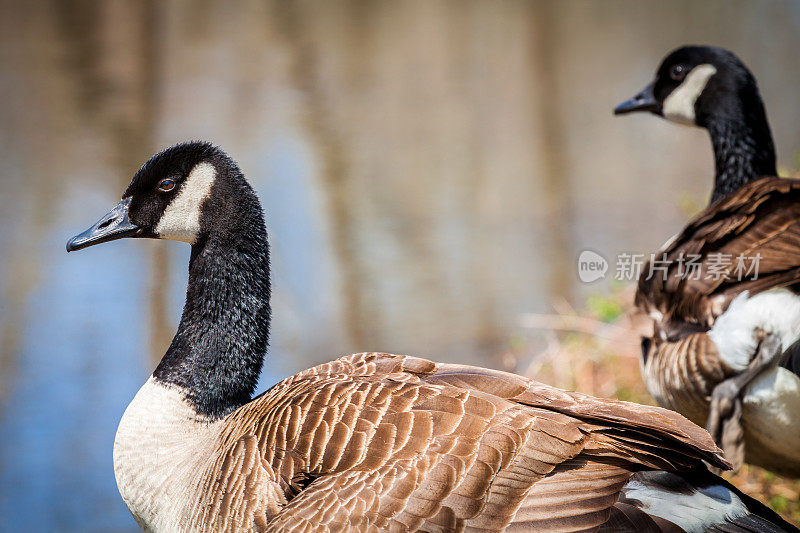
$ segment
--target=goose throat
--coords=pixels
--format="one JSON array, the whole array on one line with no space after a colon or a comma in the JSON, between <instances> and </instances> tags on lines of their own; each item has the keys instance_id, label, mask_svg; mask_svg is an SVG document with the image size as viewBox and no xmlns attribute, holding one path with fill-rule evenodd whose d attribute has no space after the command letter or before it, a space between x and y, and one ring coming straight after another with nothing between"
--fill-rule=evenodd
<instances>
[{"instance_id":1,"label":"goose throat","mask_svg":"<svg viewBox=\"0 0 800 533\"><path fill-rule=\"evenodd\" d=\"M223 206L231 206L231 212L222 214L219 224L192 245L186 299L180 323L170 346L152 376L157 380L180 387L198 414L211 420L221 418L250 400L255 389L267 349L270 312L269 252L266 231L260 205L252 190L248 186L236 200L225 202Z\"/></svg>"}]
</instances>

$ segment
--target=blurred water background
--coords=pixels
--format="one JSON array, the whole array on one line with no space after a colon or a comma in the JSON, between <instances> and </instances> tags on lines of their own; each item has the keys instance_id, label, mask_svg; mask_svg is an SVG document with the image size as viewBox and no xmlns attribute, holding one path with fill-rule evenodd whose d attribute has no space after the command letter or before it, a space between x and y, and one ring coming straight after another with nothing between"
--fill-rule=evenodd
<instances>
[{"instance_id":1,"label":"blurred water background","mask_svg":"<svg viewBox=\"0 0 800 533\"><path fill-rule=\"evenodd\" d=\"M515 339L529 334L518 324L521 313L549 310L555 300L577 304L590 293L608 290L609 280L581 286L574 265L579 252L587 247L609 257L624 251L648 252L666 240L709 195L713 162L705 131L683 129L649 117L612 118L611 109L647 83L665 52L687 42L731 47L755 71L766 102L781 162L789 166L800 145L800 2L690 1L386 1L78 1L0 1L0 531L135 532L136 526L117 494L110 457L116 425L124 409L169 343L183 303L189 247L167 242L121 241L67 256L64 243L112 207L135 170L155 151L181 140L209 138L237 159L261 196L271 233L274 292L274 331L261 389L300 369L352 351L379 350L499 367L498 355Z\"/></svg>"}]
</instances>

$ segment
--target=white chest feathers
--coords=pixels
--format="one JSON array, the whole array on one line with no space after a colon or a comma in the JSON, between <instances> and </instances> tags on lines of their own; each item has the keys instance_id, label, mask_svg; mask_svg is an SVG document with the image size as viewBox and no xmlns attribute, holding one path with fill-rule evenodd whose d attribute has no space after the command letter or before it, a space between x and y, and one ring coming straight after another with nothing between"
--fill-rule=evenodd
<instances>
[{"instance_id":1,"label":"white chest feathers","mask_svg":"<svg viewBox=\"0 0 800 533\"><path fill-rule=\"evenodd\" d=\"M776 289L749 297L748 291L738 295L731 303L725 313L718 317L708 334L716 346L722 359L735 370L744 370L754 355L758 344L757 330L778 336L781 341L781 350L786 350L800 335L800 297L785 289Z\"/></svg>"},{"instance_id":2,"label":"white chest feathers","mask_svg":"<svg viewBox=\"0 0 800 533\"><path fill-rule=\"evenodd\" d=\"M198 499L197 491L199 478L211 455L218 429L215 425L198 420L194 411L177 388L163 385L151 377L139 391L124 413L116 434L113 453L115 477L122 498L141 527L147 531L180 531L180 522Z\"/></svg>"}]
</instances>

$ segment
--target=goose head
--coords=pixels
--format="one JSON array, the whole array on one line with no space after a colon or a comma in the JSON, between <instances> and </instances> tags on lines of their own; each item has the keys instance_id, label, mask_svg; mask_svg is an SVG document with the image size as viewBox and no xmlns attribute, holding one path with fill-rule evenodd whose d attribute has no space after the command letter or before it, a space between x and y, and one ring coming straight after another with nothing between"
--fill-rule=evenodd
<instances>
[{"instance_id":1,"label":"goose head","mask_svg":"<svg viewBox=\"0 0 800 533\"><path fill-rule=\"evenodd\" d=\"M745 114L746 110L762 106L755 79L745 65L731 52L722 48L707 46L684 46L669 53L660 64L654 80L632 98L618 105L614 110L615 115L637 112L650 112L676 123L707 128L714 121L738 120Z\"/></svg>"},{"instance_id":2,"label":"goose head","mask_svg":"<svg viewBox=\"0 0 800 533\"><path fill-rule=\"evenodd\" d=\"M71 238L67 244L67 251L79 250L93 245L123 238L156 238L186 242L193 245L206 239L210 234L234 223L235 211L225 207L251 192L235 163L221 150L207 142L192 141L173 146L155 155L137 171L118 204L87 230Z\"/></svg>"},{"instance_id":3,"label":"goose head","mask_svg":"<svg viewBox=\"0 0 800 533\"><path fill-rule=\"evenodd\" d=\"M218 147L206 142L189 142L176 145L153 156L134 176L118 204L90 228L68 240L67 251L79 250L93 245L127 237L168 239L192 244L186 302L175 337L153 374L154 379L179 388L199 416L215 420L247 402L255 388L267 348L270 311L269 251L263 213L257 197L234 161Z\"/></svg>"}]
</instances>

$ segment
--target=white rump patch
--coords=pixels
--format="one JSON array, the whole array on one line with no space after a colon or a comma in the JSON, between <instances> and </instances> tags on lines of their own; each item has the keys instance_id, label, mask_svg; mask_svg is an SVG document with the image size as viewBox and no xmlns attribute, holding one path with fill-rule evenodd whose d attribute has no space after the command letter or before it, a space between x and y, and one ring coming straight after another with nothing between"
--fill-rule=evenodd
<instances>
[{"instance_id":1,"label":"white rump patch","mask_svg":"<svg viewBox=\"0 0 800 533\"><path fill-rule=\"evenodd\" d=\"M749 384L744 400L746 407L760 408L764 411L759 419L767 421L770 427L763 428L765 433L774 433L771 439L777 444L793 435L797 443L792 448L793 453L800 448L800 413L796 407L800 396L800 377L783 367L777 367L771 371L763 372Z\"/></svg>"},{"instance_id":2,"label":"white rump patch","mask_svg":"<svg viewBox=\"0 0 800 533\"><path fill-rule=\"evenodd\" d=\"M704 89L710 77L717 72L716 68L712 65L708 64L703 64L695 67L689 72L683 82L671 92L663 102L662 110L664 117L678 123L690 125L696 125L695 118L695 102Z\"/></svg>"},{"instance_id":3,"label":"white rump patch","mask_svg":"<svg viewBox=\"0 0 800 533\"><path fill-rule=\"evenodd\" d=\"M715 344L722 360L735 370L740 371L745 369L754 355L757 346L756 329L759 328L765 332L777 335L781 341L781 349L786 350L800 335L800 297L785 289L775 289L749 297L747 290L737 296L730 304L724 314L717 318L708 335Z\"/></svg>"},{"instance_id":4,"label":"white rump patch","mask_svg":"<svg viewBox=\"0 0 800 533\"><path fill-rule=\"evenodd\" d=\"M213 165L207 162L201 162L192 169L179 193L166 208L156 227L156 232L160 238L186 242L194 245L200 229L200 211L203 201L209 196L212 185L216 176L216 171Z\"/></svg>"},{"instance_id":5,"label":"white rump patch","mask_svg":"<svg viewBox=\"0 0 800 533\"><path fill-rule=\"evenodd\" d=\"M762 373L749 384L743 399L744 404L743 419L748 438L747 445L748 462L765 466L785 469L789 472L800 472L800 459L797 452L800 447L800 411L796 408L800 400L800 377L785 368L778 367Z\"/></svg>"},{"instance_id":6,"label":"white rump patch","mask_svg":"<svg viewBox=\"0 0 800 533\"><path fill-rule=\"evenodd\" d=\"M697 489L692 495L669 491L656 485L652 486L644 484L638 480L634 480L625 485L623 490L626 498L635 499L641 502L640 508L650 514L670 521L688 532L703 532L715 525L721 524L748 514L746 507L737 495L724 486L714 485L701 489Z\"/></svg>"}]
</instances>

